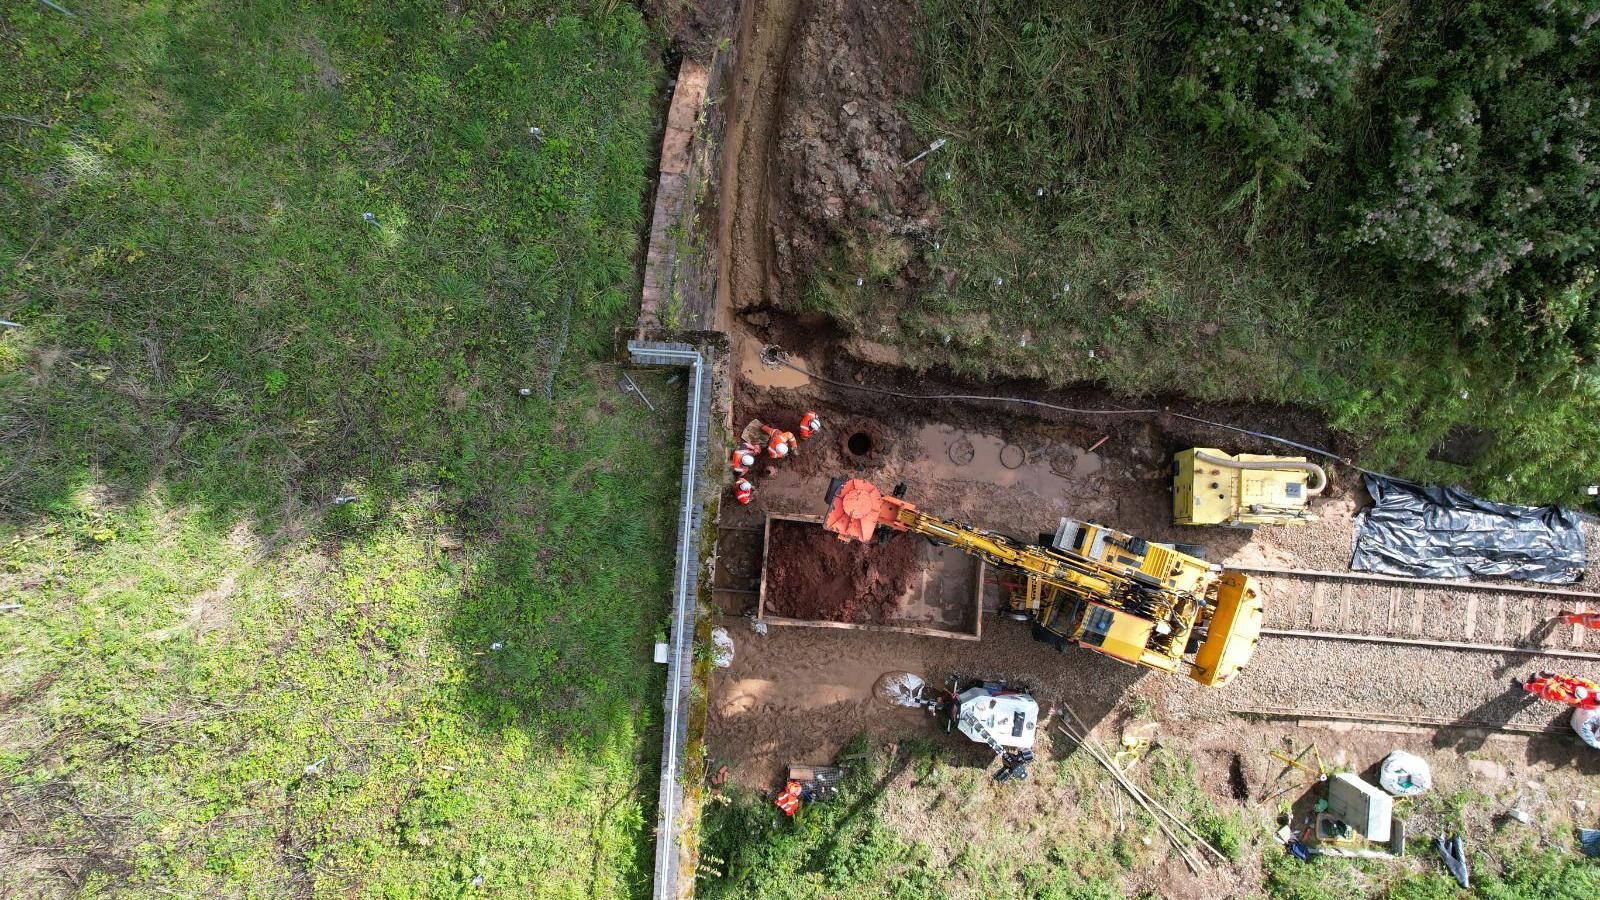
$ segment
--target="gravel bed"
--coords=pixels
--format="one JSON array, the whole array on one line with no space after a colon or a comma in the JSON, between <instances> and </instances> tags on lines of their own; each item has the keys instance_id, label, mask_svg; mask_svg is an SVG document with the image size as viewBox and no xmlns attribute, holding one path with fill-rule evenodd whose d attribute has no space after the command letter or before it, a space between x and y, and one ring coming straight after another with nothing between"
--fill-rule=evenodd
<instances>
[{"instance_id":1,"label":"gravel bed","mask_svg":"<svg viewBox=\"0 0 1600 900\"><path fill-rule=\"evenodd\" d=\"M1540 666L1535 658L1522 655L1405 647L1367 643L1267 637L1259 644L1251 665L1218 698L1225 706L1244 707L1259 705L1396 715L1439 716L1542 725L1564 720L1566 712L1557 705L1525 701L1519 680ZM1600 680L1600 662L1560 660L1560 670Z\"/></svg>"}]
</instances>

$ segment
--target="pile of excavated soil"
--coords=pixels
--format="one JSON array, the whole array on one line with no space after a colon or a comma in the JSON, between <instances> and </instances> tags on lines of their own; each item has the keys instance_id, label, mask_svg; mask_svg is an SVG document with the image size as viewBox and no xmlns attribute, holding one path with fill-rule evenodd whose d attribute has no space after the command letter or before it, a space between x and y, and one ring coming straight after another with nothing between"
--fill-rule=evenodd
<instances>
[{"instance_id":1,"label":"pile of excavated soil","mask_svg":"<svg viewBox=\"0 0 1600 900\"><path fill-rule=\"evenodd\" d=\"M861 624L882 624L892 618L910 587L917 566L916 547L910 538L898 535L882 543L864 544L843 541L817 524L773 520L766 560L765 613L791 618Z\"/></svg>"}]
</instances>

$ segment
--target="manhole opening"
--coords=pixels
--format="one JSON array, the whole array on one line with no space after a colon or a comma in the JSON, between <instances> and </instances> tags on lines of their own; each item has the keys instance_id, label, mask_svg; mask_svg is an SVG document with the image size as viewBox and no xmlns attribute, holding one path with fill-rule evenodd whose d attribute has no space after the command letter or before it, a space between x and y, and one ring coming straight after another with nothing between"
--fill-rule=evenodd
<instances>
[{"instance_id":1,"label":"manhole opening","mask_svg":"<svg viewBox=\"0 0 1600 900\"><path fill-rule=\"evenodd\" d=\"M855 432L847 437L846 448L852 454L858 456L866 456L871 452L873 445L872 437L865 432Z\"/></svg>"}]
</instances>

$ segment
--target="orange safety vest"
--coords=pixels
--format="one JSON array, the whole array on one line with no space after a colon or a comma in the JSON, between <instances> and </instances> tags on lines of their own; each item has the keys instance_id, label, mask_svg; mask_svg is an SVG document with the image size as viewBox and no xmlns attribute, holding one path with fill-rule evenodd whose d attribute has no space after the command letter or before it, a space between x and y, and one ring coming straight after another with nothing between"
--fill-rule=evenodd
<instances>
[{"instance_id":1,"label":"orange safety vest","mask_svg":"<svg viewBox=\"0 0 1600 900\"><path fill-rule=\"evenodd\" d=\"M788 816L794 816L800 805L800 799L801 785L796 781L787 781L784 791L775 799L775 805L779 808Z\"/></svg>"},{"instance_id":2,"label":"orange safety vest","mask_svg":"<svg viewBox=\"0 0 1600 900\"><path fill-rule=\"evenodd\" d=\"M815 412L809 410L803 417L799 425L799 435L801 439L808 439L815 434L822 430L822 422Z\"/></svg>"},{"instance_id":3,"label":"orange safety vest","mask_svg":"<svg viewBox=\"0 0 1600 900\"><path fill-rule=\"evenodd\" d=\"M781 458L794 450L796 446L796 440L792 433L784 431L774 431L767 447L768 454L773 458ZM785 450L779 450L782 446Z\"/></svg>"},{"instance_id":4,"label":"orange safety vest","mask_svg":"<svg viewBox=\"0 0 1600 900\"><path fill-rule=\"evenodd\" d=\"M1562 624L1577 625L1600 630L1600 613L1563 613L1559 616L1559 620Z\"/></svg>"},{"instance_id":5,"label":"orange safety vest","mask_svg":"<svg viewBox=\"0 0 1600 900\"><path fill-rule=\"evenodd\" d=\"M735 483L736 495L736 500L741 504L750 504L753 493L753 485L747 480L742 479Z\"/></svg>"},{"instance_id":6,"label":"orange safety vest","mask_svg":"<svg viewBox=\"0 0 1600 900\"><path fill-rule=\"evenodd\" d=\"M1573 676L1551 675L1538 675L1529 679L1524 685L1525 690L1543 700L1581 707L1587 709L1600 708L1600 686L1589 680ZM1576 691L1580 687L1586 689L1588 695L1579 699Z\"/></svg>"},{"instance_id":7,"label":"orange safety vest","mask_svg":"<svg viewBox=\"0 0 1600 900\"><path fill-rule=\"evenodd\" d=\"M748 444L744 444L732 452L730 456L730 465L736 474L743 475L747 473L754 460L758 450ZM743 457L747 455L752 456L751 464L744 463Z\"/></svg>"}]
</instances>

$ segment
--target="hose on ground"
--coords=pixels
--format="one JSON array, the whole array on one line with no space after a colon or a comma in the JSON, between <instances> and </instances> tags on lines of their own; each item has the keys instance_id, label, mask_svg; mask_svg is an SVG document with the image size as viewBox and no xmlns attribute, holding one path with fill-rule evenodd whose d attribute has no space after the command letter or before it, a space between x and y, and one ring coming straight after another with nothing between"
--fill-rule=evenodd
<instances>
[{"instance_id":1,"label":"hose on ground","mask_svg":"<svg viewBox=\"0 0 1600 900\"><path fill-rule=\"evenodd\" d=\"M1316 463L1284 460L1274 461L1254 461L1236 460L1218 456L1197 449L1194 456L1197 460L1218 466L1243 470L1280 471L1286 469L1304 471L1315 476L1315 485L1306 485L1306 491L1309 496L1317 496L1327 487L1328 479L1325 470Z\"/></svg>"},{"instance_id":2,"label":"hose on ground","mask_svg":"<svg viewBox=\"0 0 1600 900\"><path fill-rule=\"evenodd\" d=\"M1179 419L1226 430L1300 450L1344 465L1358 472L1407 483L1417 483L1361 467L1350 458L1337 455L1329 451L1285 438L1199 417L1160 408L1114 409L1093 409L1077 408L1033 399L991 395L957 394L917 394L849 383L820 375L789 361L786 352L776 345L767 345L760 353L764 362L785 367L819 381L843 389L903 399L930 401L958 401L1019 404L1077 415L1155 416L1164 414ZM1326 473L1322 472L1322 482L1326 486Z\"/></svg>"}]
</instances>

